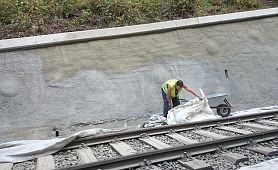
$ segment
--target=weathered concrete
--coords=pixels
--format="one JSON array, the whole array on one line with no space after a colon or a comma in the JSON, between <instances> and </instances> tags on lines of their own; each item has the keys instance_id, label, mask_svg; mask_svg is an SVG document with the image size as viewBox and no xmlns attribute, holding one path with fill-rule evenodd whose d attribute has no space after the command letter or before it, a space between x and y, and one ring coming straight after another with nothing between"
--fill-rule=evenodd
<instances>
[{"instance_id":1,"label":"weathered concrete","mask_svg":"<svg viewBox=\"0 0 278 170\"><path fill-rule=\"evenodd\" d=\"M54 126L58 127L83 122L145 115L162 111L161 91L160 87L163 82L170 78L182 79L195 90L202 88L206 94L221 93L229 93L230 103L234 106L233 111L276 104L278 100L278 28L278 20L276 16L268 18L249 21L208 26L196 28L186 28L160 33L90 41L89 42L55 46L44 48L0 53L0 134L16 128L45 126L50 127ZM191 94L182 94L181 97L192 98ZM225 78L224 69L228 70L229 78Z\"/></svg>"}]
</instances>

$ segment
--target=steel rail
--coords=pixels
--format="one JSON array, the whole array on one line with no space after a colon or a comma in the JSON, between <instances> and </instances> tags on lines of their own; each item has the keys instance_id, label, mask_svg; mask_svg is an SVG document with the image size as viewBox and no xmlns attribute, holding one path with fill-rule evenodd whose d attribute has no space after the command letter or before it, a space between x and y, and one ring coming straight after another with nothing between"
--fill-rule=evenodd
<instances>
[{"instance_id":1,"label":"steel rail","mask_svg":"<svg viewBox=\"0 0 278 170\"><path fill-rule=\"evenodd\" d=\"M100 161L92 163L77 166L68 168L65 169L74 170L78 170L101 169L119 169L134 168L140 166L140 164L146 161L150 161L152 163L156 163L164 161L177 159L181 158L184 153L188 153L192 155L192 156L202 154L219 150L219 148L230 148L247 145L251 143L250 141L262 142L272 140L277 138L278 133L278 129L273 129L275 130L271 130L245 135L236 136L213 141L181 146L170 148L143 153L136 154L128 156L123 156L118 158Z\"/></svg>"},{"instance_id":2,"label":"steel rail","mask_svg":"<svg viewBox=\"0 0 278 170\"><path fill-rule=\"evenodd\" d=\"M143 129L126 131L122 132L118 132L111 134L102 135L82 138L80 138L67 145L63 150L72 149L73 149L77 148L84 143L88 146L110 142L116 138L116 139L121 140L132 139L141 137L142 134L146 134L150 136L153 135L165 134L172 130L176 132L191 130L197 127L203 128L208 127L213 127L218 125L219 124L224 124L222 125L235 123L239 121L250 121L262 118L269 118L276 117L278 114L278 110L274 110L276 111L267 111L263 113L257 113L245 115L229 117L225 118L216 119L203 121L193 122L183 124L173 125L169 125L160 127L148 128Z\"/></svg>"}]
</instances>

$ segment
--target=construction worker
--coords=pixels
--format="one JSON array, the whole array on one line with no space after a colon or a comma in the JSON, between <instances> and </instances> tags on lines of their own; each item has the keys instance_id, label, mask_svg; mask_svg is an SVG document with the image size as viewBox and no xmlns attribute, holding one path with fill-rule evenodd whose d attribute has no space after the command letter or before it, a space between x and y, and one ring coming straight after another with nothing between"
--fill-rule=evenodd
<instances>
[{"instance_id":1,"label":"construction worker","mask_svg":"<svg viewBox=\"0 0 278 170\"><path fill-rule=\"evenodd\" d=\"M203 100L197 93L181 80L171 79L163 83L162 87L162 91L163 105L164 103L163 110L163 114L167 119L168 110L172 109L172 108L177 106L180 105L179 94L182 88L191 93L195 96L199 98L201 100Z\"/></svg>"}]
</instances>

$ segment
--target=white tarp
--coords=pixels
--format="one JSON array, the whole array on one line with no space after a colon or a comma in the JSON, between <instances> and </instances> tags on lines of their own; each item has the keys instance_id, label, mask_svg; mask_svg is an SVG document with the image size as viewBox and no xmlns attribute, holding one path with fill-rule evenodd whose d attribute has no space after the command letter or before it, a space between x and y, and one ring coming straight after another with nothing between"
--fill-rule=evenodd
<instances>
[{"instance_id":1,"label":"white tarp","mask_svg":"<svg viewBox=\"0 0 278 170\"><path fill-rule=\"evenodd\" d=\"M144 124L139 125L139 127L147 128L148 127L156 127L166 125L171 125L189 122L199 121L203 121L203 120L220 118L221 116L216 115L212 110L208 104L208 101L202 90L200 88L201 95L203 98L202 102L197 98L193 99L190 101L182 105L180 105L168 111L167 119L160 114L156 114L152 115L149 119L149 121L142 123Z\"/></svg>"},{"instance_id":2,"label":"white tarp","mask_svg":"<svg viewBox=\"0 0 278 170\"><path fill-rule=\"evenodd\" d=\"M107 129L90 129L88 130L82 131L74 134L66 138L58 138L47 140L26 140L10 142L0 144L0 163L13 163L20 162L55 153L74 140L79 137L83 137L95 135L101 133L105 133L111 131ZM202 97L203 95L204 100L200 101L196 98L183 105L181 105L169 111L168 117L167 119L163 117L159 116L153 116L150 118L153 124L166 124L166 122L169 124L174 124L192 121L202 120L210 118L215 118L215 116L208 104L208 102L201 90Z\"/></svg>"},{"instance_id":3,"label":"white tarp","mask_svg":"<svg viewBox=\"0 0 278 170\"><path fill-rule=\"evenodd\" d=\"M214 113L208 104L208 101L206 97L203 93L201 89L200 91L203 98L203 100L201 101L197 98L196 98L182 105L180 105L168 111L167 120L167 124L171 125L176 124L184 123L188 122L199 121L203 121L203 120L219 118L220 116L214 114Z\"/></svg>"},{"instance_id":4,"label":"white tarp","mask_svg":"<svg viewBox=\"0 0 278 170\"><path fill-rule=\"evenodd\" d=\"M66 138L58 138L47 140L26 140L9 142L0 144L0 163L14 163L29 160L43 156L49 155L58 151L71 142L77 138L82 137L91 136L103 133L111 132L111 130L105 129L95 128L97 129L91 129L78 132Z\"/></svg>"},{"instance_id":5,"label":"white tarp","mask_svg":"<svg viewBox=\"0 0 278 170\"><path fill-rule=\"evenodd\" d=\"M104 129L96 128L98 129L91 129L78 132L66 138L58 138L47 140L26 140L10 142L0 144L0 163L13 163L25 161L52 154L60 150L65 146L77 138L82 137L91 136L104 133L112 132L112 130ZM170 125L174 124L212 119L218 118L221 116L216 115L211 109L208 104L208 100L200 89L203 100L201 101L196 98L183 105L178 106L174 108L169 111L167 119L159 115L153 115L150 119L150 123L144 124L146 125L142 127L151 127L154 125L158 125L160 126L167 123ZM247 111L236 112L232 115L250 114L256 112L263 112L271 110L278 110L278 106L274 106L270 107L261 108L246 110ZM259 164L255 169L260 169L262 168ZM277 160L275 160L273 164L277 164Z\"/></svg>"}]
</instances>

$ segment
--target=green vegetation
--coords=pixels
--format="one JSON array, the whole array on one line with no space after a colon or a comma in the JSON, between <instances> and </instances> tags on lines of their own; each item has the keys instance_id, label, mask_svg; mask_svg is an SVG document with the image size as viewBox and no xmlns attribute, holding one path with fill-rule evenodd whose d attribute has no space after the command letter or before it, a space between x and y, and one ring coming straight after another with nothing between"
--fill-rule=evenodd
<instances>
[{"instance_id":1,"label":"green vegetation","mask_svg":"<svg viewBox=\"0 0 278 170\"><path fill-rule=\"evenodd\" d=\"M199 16L218 14L241 11L258 9L267 7L264 0L0 0L0 39L20 37L71 31L113 27L129 25L150 23L155 22Z\"/></svg>"}]
</instances>

